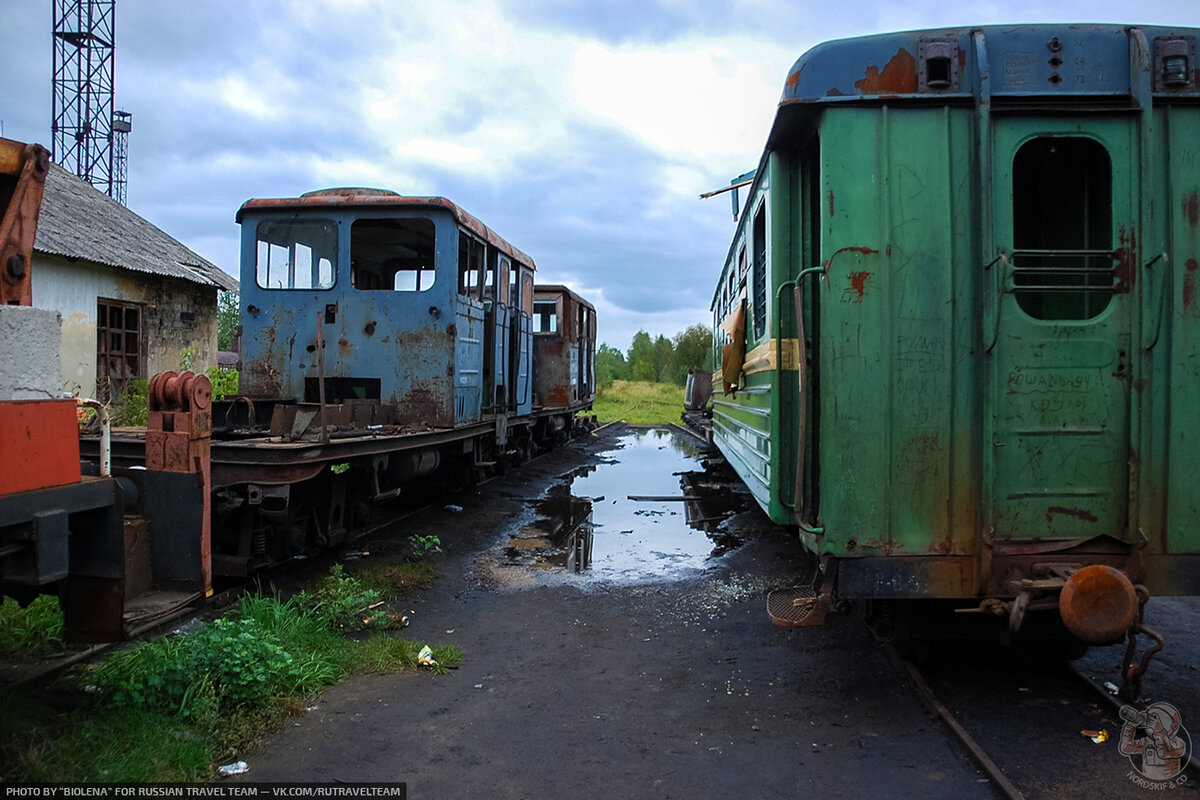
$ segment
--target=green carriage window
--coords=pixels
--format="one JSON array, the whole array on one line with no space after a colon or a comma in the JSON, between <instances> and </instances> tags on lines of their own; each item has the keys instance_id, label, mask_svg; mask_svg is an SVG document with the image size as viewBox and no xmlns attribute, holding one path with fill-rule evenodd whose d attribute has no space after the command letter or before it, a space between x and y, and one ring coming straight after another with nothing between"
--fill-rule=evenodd
<instances>
[{"instance_id":1,"label":"green carriage window","mask_svg":"<svg viewBox=\"0 0 1200 800\"><path fill-rule=\"evenodd\" d=\"M754 219L753 228L753 272L754 310L753 317L755 338L760 339L764 336L766 325L768 293L766 275L766 236L765 205L760 205Z\"/></svg>"},{"instance_id":2,"label":"green carriage window","mask_svg":"<svg viewBox=\"0 0 1200 800\"><path fill-rule=\"evenodd\" d=\"M1027 142L1017 152L1013 162L1013 232L1014 236L1013 291L1020 308L1034 318L1048 320L1086 320L1097 316L1108 306L1115 288L1114 255L1112 239L1112 179L1110 155L1097 140L1079 137L1044 137Z\"/></svg>"}]
</instances>

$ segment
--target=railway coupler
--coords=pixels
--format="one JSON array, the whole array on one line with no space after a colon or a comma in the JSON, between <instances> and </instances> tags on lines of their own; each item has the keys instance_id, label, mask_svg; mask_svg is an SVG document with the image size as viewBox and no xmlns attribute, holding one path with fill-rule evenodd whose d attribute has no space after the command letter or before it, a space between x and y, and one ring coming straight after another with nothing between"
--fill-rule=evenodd
<instances>
[{"instance_id":1,"label":"railway coupler","mask_svg":"<svg viewBox=\"0 0 1200 800\"><path fill-rule=\"evenodd\" d=\"M1140 699L1142 688L1142 678L1154 656L1165 648L1165 639L1161 634L1144 625L1144 608L1149 599L1149 590L1138 584L1135 588L1138 600L1136 620L1126 631L1127 643L1121 667L1122 683L1118 690L1118 698L1127 703L1133 703ZM1145 636L1154 641L1134 664L1138 647L1137 635Z\"/></svg>"}]
</instances>

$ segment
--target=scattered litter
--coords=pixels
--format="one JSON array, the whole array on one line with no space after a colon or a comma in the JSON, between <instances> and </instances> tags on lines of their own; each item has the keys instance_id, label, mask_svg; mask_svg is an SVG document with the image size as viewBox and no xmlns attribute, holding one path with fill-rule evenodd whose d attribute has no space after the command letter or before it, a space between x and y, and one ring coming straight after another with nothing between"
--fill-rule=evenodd
<instances>
[{"instance_id":1,"label":"scattered litter","mask_svg":"<svg viewBox=\"0 0 1200 800\"><path fill-rule=\"evenodd\" d=\"M451 504L445 505L445 510L456 513L463 511L463 507L459 505Z\"/></svg>"},{"instance_id":2,"label":"scattered litter","mask_svg":"<svg viewBox=\"0 0 1200 800\"><path fill-rule=\"evenodd\" d=\"M453 634L455 631L455 629L447 629L446 632L448 634Z\"/></svg>"},{"instance_id":3,"label":"scattered litter","mask_svg":"<svg viewBox=\"0 0 1200 800\"><path fill-rule=\"evenodd\" d=\"M248 763L244 761L240 761L221 766L217 769L220 776L229 776L246 773L249 769Z\"/></svg>"},{"instance_id":4,"label":"scattered litter","mask_svg":"<svg viewBox=\"0 0 1200 800\"><path fill-rule=\"evenodd\" d=\"M178 636L188 635L197 631L207 623L197 617L194 617L185 623L173 629L171 634Z\"/></svg>"},{"instance_id":5,"label":"scattered litter","mask_svg":"<svg viewBox=\"0 0 1200 800\"><path fill-rule=\"evenodd\" d=\"M393 613L391 614L387 614L387 627L394 628L400 628L407 627L409 623L409 617L399 613Z\"/></svg>"},{"instance_id":6,"label":"scattered litter","mask_svg":"<svg viewBox=\"0 0 1200 800\"><path fill-rule=\"evenodd\" d=\"M424 645L419 652L418 657L418 663L423 666L428 666L432 667L437 666L437 661L433 658L431 649L428 645Z\"/></svg>"},{"instance_id":7,"label":"scattered litter","mask_svg":"<svg viewBox=\"0 0 1200 800\"><path fill-rule=\"evenodd\" d=\"M315 711L319 709L319 706L315 705L312 706L309 706L305 708L306 713L307 712L311 712Z\"/></svg>"},{"instance_id":8,"label":"scattered litter","mask_svg":"<svg viewBox=\"0 0 1200 800\"><path fill-rule=\"evenodd\" d=\"M370 555L370 552L365 550L357 550L355 551L349 551L342 554L342 560L356 560Z\"/></svg>"},{"instance_id":9,"label":"scattered litter","mask_svg":"<svg viewBox=\"0 0 1200 800\"><path fill-rule=\"evenodd\" d=\"M1101 744L1107 741L1109 737L1107 730L1103 729L1099 730L1083 730L1079 733L1084 736L1091 739L1095 744Z\"/></svg>"},{"instance_id":10,"label":"scattered litter","mask_svg":"<svg viewBox=\"0 0 1200 800\"><path fill-rule=\"evenodd\" d=\"M1103 684L1106 691L1111 695L1117 695L1119 691L1118 687L1111 682L1107 681Z\"/></svg>"},{"instance_id":11,"label":"scattered litter","mask_svg":"<svg viewBox=\"0 0 1200 800\"><path fill-rule=\"evenodd\" d=\"M478 689L482 689L484 688L484 684L480 683L481 684L475 684L474 688Z\"/></svg>"}]
</instances>

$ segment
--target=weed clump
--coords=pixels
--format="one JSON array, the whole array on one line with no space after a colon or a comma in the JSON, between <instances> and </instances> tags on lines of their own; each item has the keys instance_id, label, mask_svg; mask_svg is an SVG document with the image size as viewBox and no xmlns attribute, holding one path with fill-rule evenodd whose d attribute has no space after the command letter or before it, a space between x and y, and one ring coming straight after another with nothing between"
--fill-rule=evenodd
<instances>
[{"instance_id":1,"label":"weed clump","mask_svg":"<svg viewBox=\"0 0 1200 800\"><path fill-rule=\"evenodd\" d=\"M254 745L262 733L304 708L306 698L350 673L388 672L417 667L421 643L398 639L385 632L388 621L380 589L364 578L347 575L338 564L313 589L283 601L276 595L246 595L234 613L215 620L189 635L160 638L111 653L99 666L82 668L73 676L83 702L55 723L46 724L46 711L28 705L28 699L0 696L0 765L0 781L128 781L200 780L211 776L214 764L239 755ZM435 671L442 672L462 660L462 651L452 647L434 647Z\"/></svg>"}]
</instances>

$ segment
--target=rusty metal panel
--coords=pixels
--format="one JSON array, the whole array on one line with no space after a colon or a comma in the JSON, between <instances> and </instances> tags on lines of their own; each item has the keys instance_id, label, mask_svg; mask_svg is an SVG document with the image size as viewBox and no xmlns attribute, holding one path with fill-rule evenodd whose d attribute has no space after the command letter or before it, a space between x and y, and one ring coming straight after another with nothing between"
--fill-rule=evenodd
<instances>
[{"instance_id":1,"label":"rusty metal panel","mask_svg":"<svg viewBox=\"0 0 1200 800\"><path fill-rule=\"evenodd\" d=\"M534 333L534 387L535 405L544 408L564 408L581 409L593 402L595 389L594 366L595 342L593 321L595 312L592 306L566 287L555 285L540 285L535 288L535 301L540 304L555 304L556 311L553 329Z\"/></svg>"},{"instance_id":2,"label":"rusty metal panel","mask_svg":"<svg viewBox=\"0 0 1200 800\"><path fill-rule=\"evenodd\" d=\"M46 177L49 171L50 155L42 146L0 138L0 305L32 305L31 284L31 272L33 248Z\"/></svg>"},{"instance_id":3,"label":"rusty metal panel","mask_svg":"<svg viewBox=\"0 0 1200 800\"><path fill-rule=\"evenodd\" d=\"M360 398L395 407L395 423L451 427L456 419L455 399L459 365L454 362L461 338L472 336L469 330L459 331L460 295L456 292L458 235L454 216L444 208L408 204L386 209L320 201L295 207L296 218L321 229L301 229L299 239L312 230L303 265L318 264L309 279L291 282L295 289L270 285L259 268L260 252L269 247L288 248L283 244L260 242L260 226L280 225L294 215L271 215L272 204L246 205L240 215L243 224L241 297L243 326L242 391L249 396L317 402L322 376L328 404ZM364 281L353 248L363 249L352 236L356 222L365 220L384 229L369 241L378 253L389 247L399 249L404 242L389 240L381 221L429 221L433 234L432 283L425 276L418 287L371 286ZM263 229L272 235L287 236L284 227Z\"/></svg>"},{"instance_id":4,"label":"rusty metal panel","mask_svg":"<svg viewBox=\"0 0 1200 800\"><path fill-rule=\"evenodd\" d=\"M971 207L972 114L967 110L932 113L915 110L880 111L848 108L829 112L822 121L821 207L824 272L818 291L821 313L818 359L821 383L819 436L823 482L820 507L827 551L846 555L969 554L975 552L979 472L974 423L979 412L972 369L977 325L970 298L978 297L980 270L965 268L973 261L971 219L962 210ZM946 143L936 149L919 145L929 140Z\"/></svg>"},{"instance_id":5,"label":"rusty metal panel","mask_svg":"<svg viewBox=\"0 0 1200 800\"><path fill-rule=\"evenodd\" d=\"M75 400L48 400L44 401L15 401L0 403L0 495L73 483L80 481L78 426Z\"/></svg>"},{"instance_id":6,"label":"rusty metal panel","mask_svg":"<svg viewBox=\"0 0 1200 800\"><path fill-rule=\"evenodd\" d=\"M1162 238L1145 242L1142 261L1148 262L1161 251L1167 255L1142 269L1145 291L1145 318L1150 321L1142 347L1149 350L1150 364L1134 388L1151 394L1144 402L1147 417L1142 426L1143 440L1135 456L1144 467L1142 489L1144 515L1142 525L1154 553L1200 553L1200 497L1194 489L1194 476L1200 476L1200 232L1200 107L1176 107L1156 110L1156 122L1162 132L1163 160L1168 177L1162 214L1165 230Z\"/></svg>"}]
</instances>

